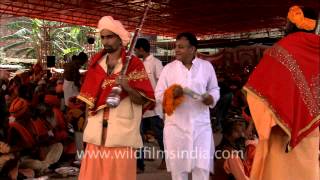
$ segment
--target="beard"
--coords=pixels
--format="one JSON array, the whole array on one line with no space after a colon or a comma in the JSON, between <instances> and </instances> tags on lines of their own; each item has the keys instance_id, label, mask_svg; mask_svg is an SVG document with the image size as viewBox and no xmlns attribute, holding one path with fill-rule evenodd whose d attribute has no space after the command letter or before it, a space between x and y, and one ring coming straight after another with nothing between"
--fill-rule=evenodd
<instances>
[{"instance_id":1,"label":"beard","mask_svg":"<svg viewBox=\"0 0 320 180\"><path fill-rule=\"evenodd\" d=\"M104 50L105 49L107 53L112 53L116 51L117 49L111 46L104 46Z\"/></svg>"}]
</instances>

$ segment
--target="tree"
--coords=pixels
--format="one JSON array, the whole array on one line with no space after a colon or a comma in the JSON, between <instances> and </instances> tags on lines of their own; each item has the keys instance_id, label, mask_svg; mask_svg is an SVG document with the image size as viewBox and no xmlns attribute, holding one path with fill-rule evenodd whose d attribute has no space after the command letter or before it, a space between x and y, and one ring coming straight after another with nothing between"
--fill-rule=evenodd
<instances>
[{"instance_id":1,"label":"tree","mask_svg":"<svg viewBox=\"0 0 320 180\"><path fill-rule=\"evenodd\" d=\"M83 26L70 26L70 25L57 22L47 21L36 19L21 19L7 24L6 27L14 32L14 33L0 38L3 42L8 42L8 44L2 48L4 52L11 50L17 56L23 56L27 58L35 58L39 60L44 55L40 53L45 49L47 49L47 55L55 55L59 59L60 59L67 55L78 53L84 50L84 45L86 42L86 35L94 30L92 28Z\"/></svg>"}]
</instances>

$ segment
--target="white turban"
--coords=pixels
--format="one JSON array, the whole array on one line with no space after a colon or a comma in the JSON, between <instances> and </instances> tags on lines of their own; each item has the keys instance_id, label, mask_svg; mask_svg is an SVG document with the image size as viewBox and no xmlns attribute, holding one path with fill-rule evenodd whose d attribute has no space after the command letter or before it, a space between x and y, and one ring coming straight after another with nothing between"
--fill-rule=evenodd
<instances>
[{"instance_id":1,"label":"white turban","mask_svg":"<svg viewBox=\"0 0 320 180\"><path fill-rule=\"evenodd\" d=\"M98 23L98 27L97 27L99 32L100 32L104 29L108 30L116 34L120 37L121 40L123 45L126 46L130 41L130 34L124 27L120 21L116 20L115 20L110 16L105 16L101 18Z\"/></svg>"}]
</instances>

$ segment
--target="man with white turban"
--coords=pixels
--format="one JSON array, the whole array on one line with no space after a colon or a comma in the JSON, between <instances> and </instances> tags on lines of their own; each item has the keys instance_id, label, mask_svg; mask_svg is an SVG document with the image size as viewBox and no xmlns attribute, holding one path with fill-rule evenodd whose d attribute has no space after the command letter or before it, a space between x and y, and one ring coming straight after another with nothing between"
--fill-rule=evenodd
<instances>
[{"instance_id":1,"label":"man with white turban","mask_svg":"<svg viewBox=\"0 0 320 180\"><path fill-rule=\"evenodd\" d=\"M130 34L119 21L115 20L111 16L106 16L101 18L98 24L98 28L104 48L102 51L93 56L89 63L89 67L78 98L87 104L88 108L88 120L84 132L84 142L88 143L82 160L79 178L81 180L87 180L91 179L100 180L136 180L136 167L135 150L142 147L142 142L140 134L140 125L142 112L154 105L154 93L143 64L137 57L133 56L130 61L126 75L120 75L120 72L126 61L126 53L124 47L127 46L130 40ZM120 104L115 108L108 107L106 104L106 99L110 93L112 88L117 85L121 85L122 89L120 96Z\"/></svg>"}]
</instances>

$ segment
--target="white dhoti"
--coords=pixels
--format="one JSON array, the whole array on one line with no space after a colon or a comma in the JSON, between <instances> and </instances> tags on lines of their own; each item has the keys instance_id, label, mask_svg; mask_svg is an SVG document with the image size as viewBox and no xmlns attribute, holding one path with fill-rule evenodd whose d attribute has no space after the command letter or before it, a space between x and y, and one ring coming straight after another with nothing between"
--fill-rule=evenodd
<instances>
[{"instance_id":1,"label":"white dhoti","mask_svg":"<svg viewBox=\"0 0 320 180\"><path fill-rule=\"evenodd\" d=\"M209 171L202 169L198 168L194 168L192 171L192 180L209 180ZM172 173L172 180L188 180L188 172L181 172L179 173Z\"/></svg>"}]
</instances>

